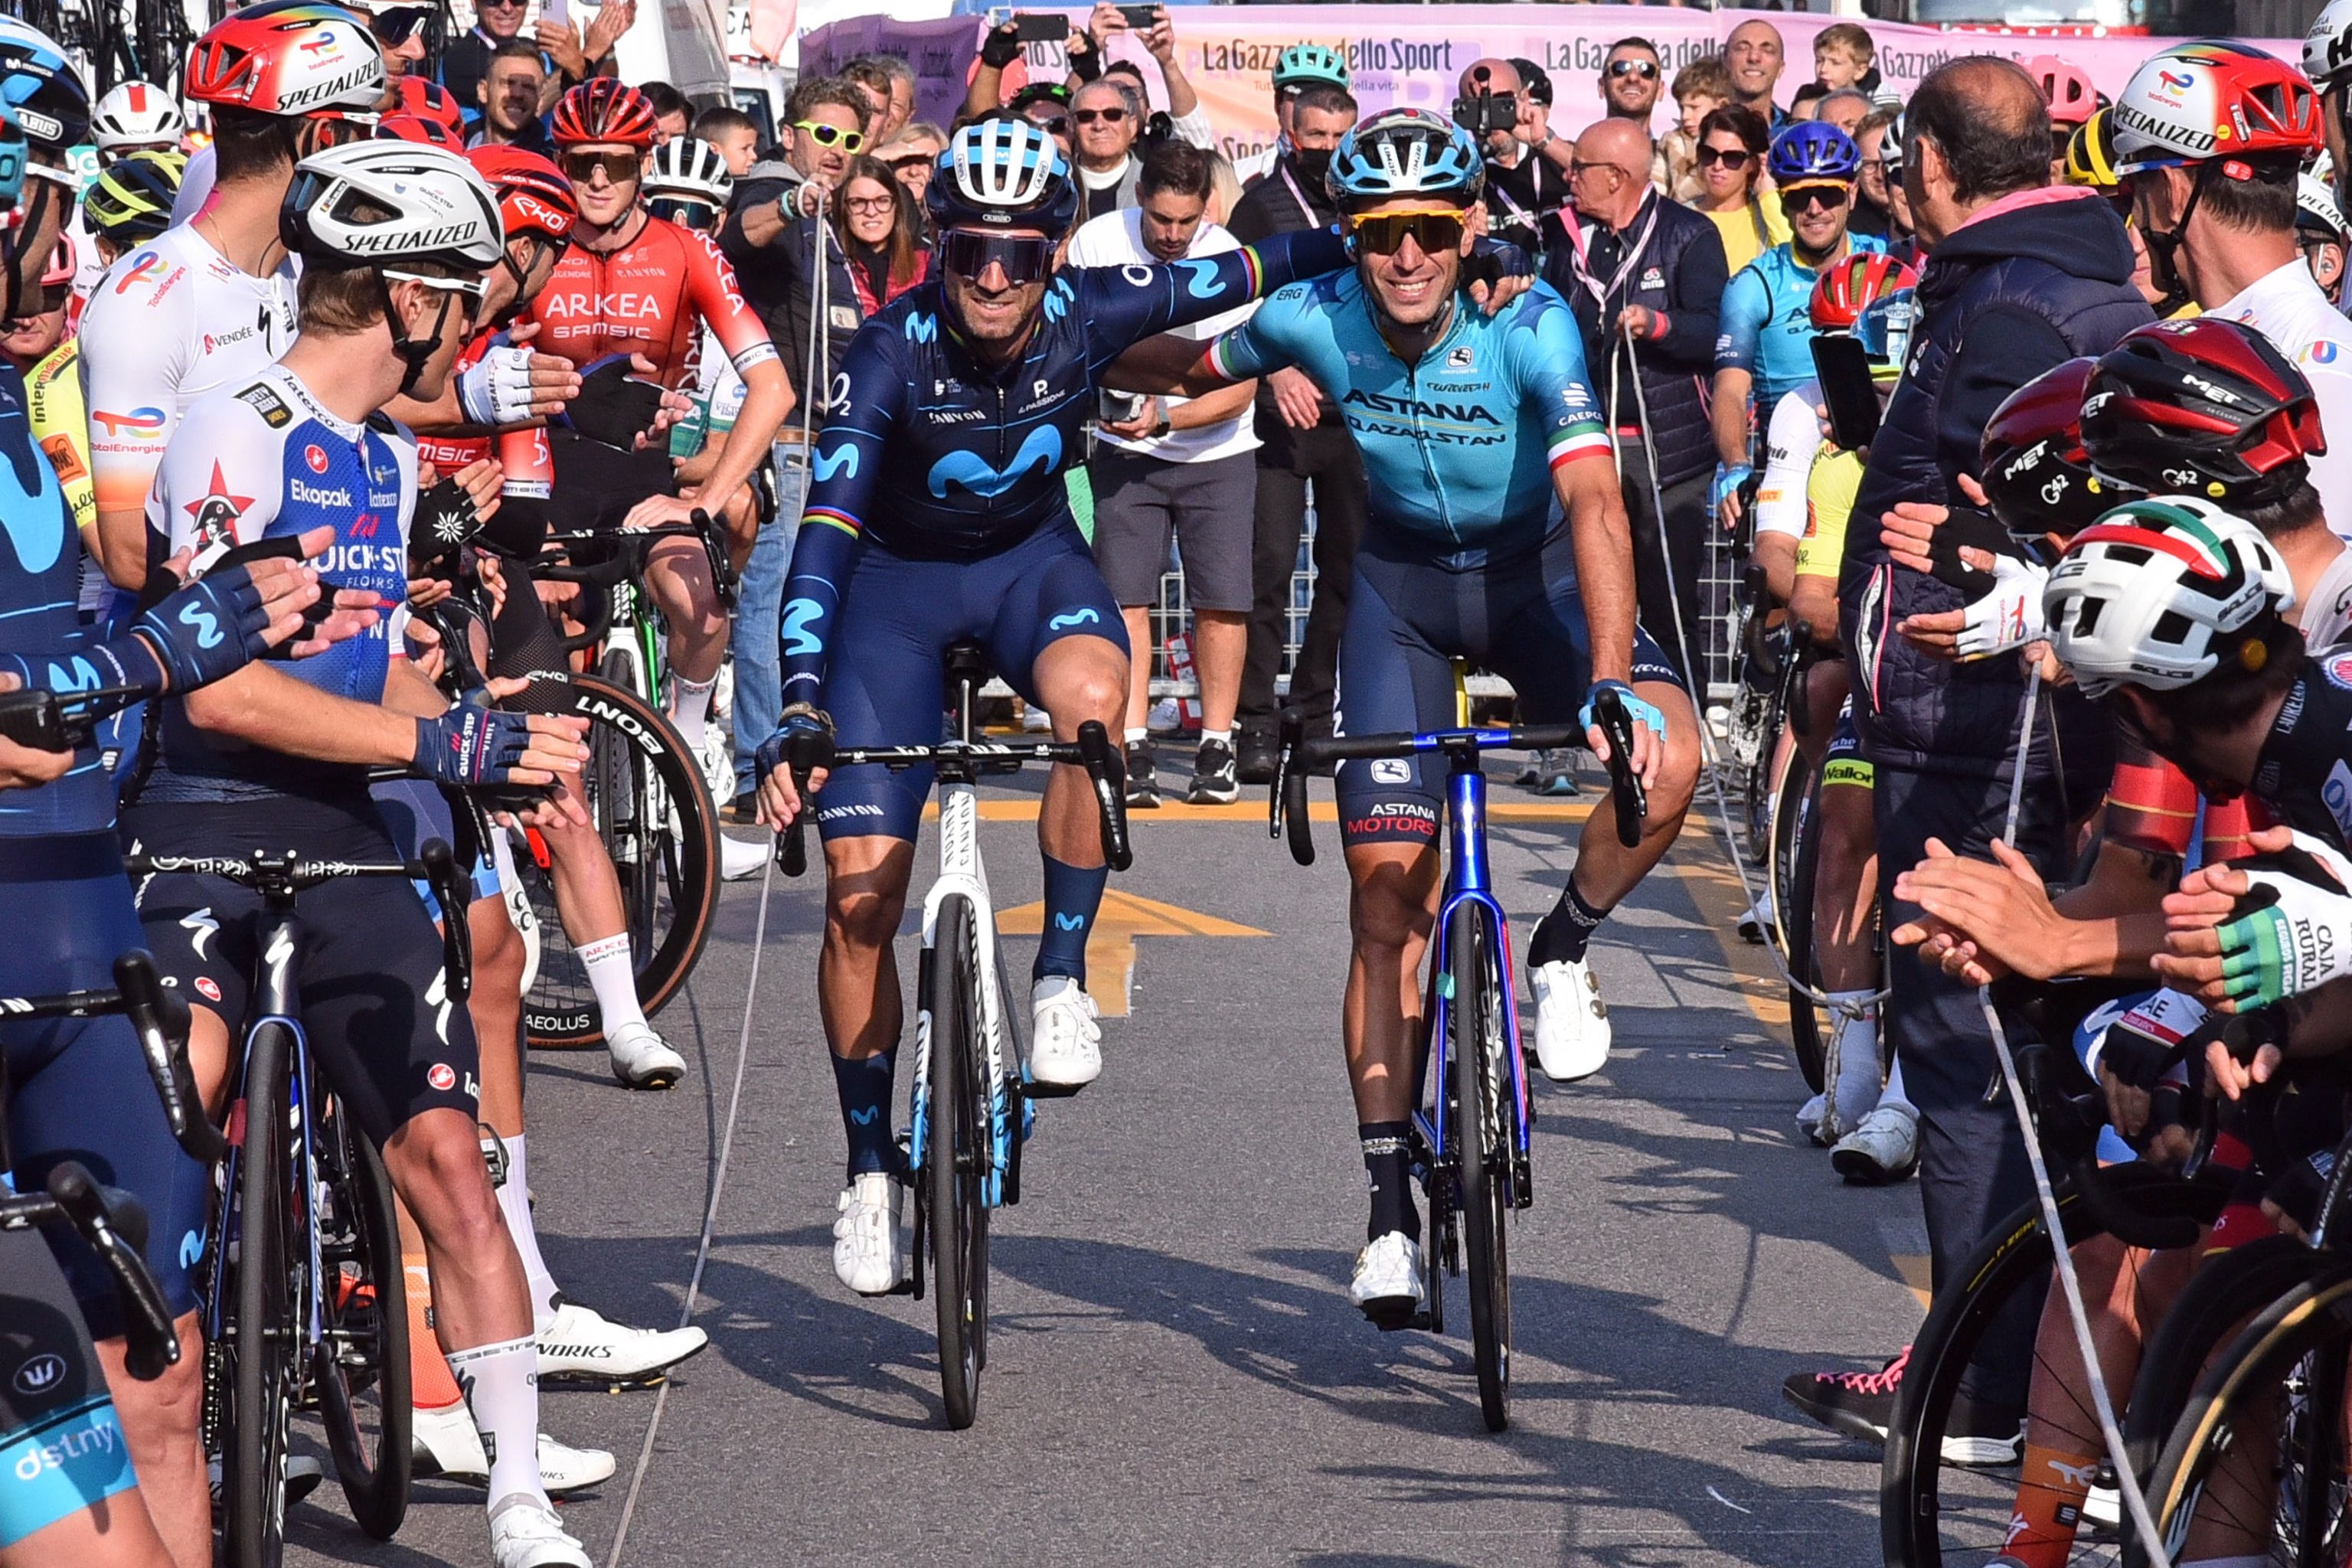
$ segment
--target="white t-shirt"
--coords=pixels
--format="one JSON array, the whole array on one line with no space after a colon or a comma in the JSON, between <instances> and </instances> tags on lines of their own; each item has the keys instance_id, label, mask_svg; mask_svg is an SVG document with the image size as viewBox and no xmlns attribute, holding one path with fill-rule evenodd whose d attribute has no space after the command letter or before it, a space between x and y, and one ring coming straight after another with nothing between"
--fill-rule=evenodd
<instances>
[{"instance_id":1,"label":"white t-shirt","mask_svg":"<svg viewBox=\"0 0 2352 1568\"><path fill-rule=\"evenodd\" d=\"M1099 431L1099 439L1121 449L1174 462L1207 461L1249 452L1258 447L1252 410L1246 408L1234 418L1192 429L1175 430L1160 438L1132 441ZM1071 239L1068 264L1078 267L1162 266L1161 261L1143 246L1140 210L1130 208L1101 216L1080 226ZM1256 309L1255 302L1171 331L1171 336L1203 343L1247 321ZM1241 245L1226 229L1204 218L1196 231L1188 258L1200 258L1239 249ZM1171 395L1163 400L1171 412L1188 400Z\"/></svg>"},{"instance_id":2,"label":"white t-shirt","mask_svg":"<svg viewBox=\"0 0 2352 1568\"><path fill-rule=\"evenodd\" d=\"M2352 324L2326 298L2300 257L2274 269L2207 314L2249 324L2262 331L2305 375L2313 387L2328 450L2310 462L2311 475L2330 525L2338 535L2352 539Z\"/></svg>"},{"instance_id":3,"label":"white t-shirt","mask_svg":"<svg viewBox=\"0 0 2352 1568\"><path fill-rule=\"evenodd\" d=\"M1767 428L1766 459L1755 503L1756 535L1777 534L1801 540L1808 521L1808 487L1814 458L1827 438L1816 409L1822 400L1817 383L1810 381L1785 395L1773 408Z\"/></svg>"}]
</instances>

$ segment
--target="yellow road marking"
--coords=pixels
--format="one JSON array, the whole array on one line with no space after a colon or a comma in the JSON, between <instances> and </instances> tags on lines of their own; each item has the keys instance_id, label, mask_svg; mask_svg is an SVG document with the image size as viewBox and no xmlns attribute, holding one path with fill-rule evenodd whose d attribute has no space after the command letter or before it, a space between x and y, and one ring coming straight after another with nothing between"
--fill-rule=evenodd
<instances>
[{"instance_id":1,"label":"yellow road marking","mask_svg":"<svg viewBox=\"0 0 2352 1568\"><path fill-rule=\"evenodd\" d=\"M1171 802L1159 808L1131 811L1128 819L1130 824L1220 822L1249 822L1263 827L1267 820L1267 809L1263 801L1248 801L1198 806ZM1591 815L1593 806L1584 803L1489 802L1488 816L1497 821L1524 820L1580 822ZM1034 796L982 800L979 805L979 818L987 821L1034 821L1039 816L1040 801ZM1338 822L1336 805L1328 800L1310 803L1310 821L1326 824ZM923 820L937 820L937 805L935 801L924 806Z\"/></svg>"},{"instance_id":2,"label":"yellow road marking","mask_svg":"<svg viewBox=\"0 0 2352 1568\"><path fill-rule=\"evenodd\" d=\"M1087 942L1088 989L1103 1016L1123 1017L1129 1015L1138 936L1244 938L1263 938L1271 934L1262 930L1117 890L1107 890ZM997 928L1005 934L1034 935L1041 933L1045 911L1039 900L998 912ZM1115 987L1108 982L1113 973L1118 977Z\"/></svg>"},{"instance_id":3,"label":"yellow road marking","mask_svg":"<svg viewBox=\"0 0 2352 1568\"><path fill-rule=\"evenodd\" d=\"M1708 836L1701 840L1718 852L1704 859L1686 854L1674 855L1668 861L1697 910L1704 928L1718 948L1726 968L1754 1017L1767 1028L1784 1037L1790 1020L1787 992L1768 958L1737 937L1736 924L1744 909L1744 889L1735 872L1719 861L1719 838ZM1689 844L1693 836L1686 834L1681 843Z\"/></svg>"}]
</instances>

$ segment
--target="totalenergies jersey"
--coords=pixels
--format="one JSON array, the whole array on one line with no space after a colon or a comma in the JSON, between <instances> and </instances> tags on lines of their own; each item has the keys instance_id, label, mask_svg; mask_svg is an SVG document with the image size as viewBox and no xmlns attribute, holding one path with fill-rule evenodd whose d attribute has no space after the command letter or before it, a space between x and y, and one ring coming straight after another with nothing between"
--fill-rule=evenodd
<instances>
[{"instance_id":1,"label":"totalenergies jersey","mask_svg":"<svg viewBox=\"0 0 2352 1568\"><path fill-rule=\"evenodd\" d=\"M672 391L689 385L705 323L739 373L778 356L766 327L745 300L732 268L709 237L646 215L636 233L619 247L600 253L575 238L532 303L528 317L543 324L533 349L567 359L580 368L615 353L643 354L656 366L653 379Z\"/></svg>"},{"instance_id":2,"label":"totalenergies jersey","mask_svg":"<svg viewBox=\"0 0 2352 1568\"><path fill-rule=\"evenodd\" d=\"M96 504L101 511L142 508L168 443L188 409L208 392L251 378L280 355L296 336L295 272L290 264L266 279L247 274L220 255L194 226L171 229L117 260L91 297L79 331Z\"/></svg>"}]
</instances>

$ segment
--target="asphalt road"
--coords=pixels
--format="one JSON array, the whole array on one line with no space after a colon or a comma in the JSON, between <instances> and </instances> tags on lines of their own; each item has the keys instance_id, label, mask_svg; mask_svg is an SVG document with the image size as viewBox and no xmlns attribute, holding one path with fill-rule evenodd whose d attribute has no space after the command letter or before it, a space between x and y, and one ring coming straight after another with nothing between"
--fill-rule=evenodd
<instances>
[{"instance_id":1,"label":"asphalt road","mask_svg":"<svg viewBox=\"0 0 2352 1568\"><path fill-rule=\"evenodd\" d=\"M1115 889L1274 935L1140 937L1129 1017L1106 1023L1106 1076L1077 1100L1043 1107L1022 1205L997 1216L991 1359L973 1429L943 1429L929 1302L852 1298L833 1279L828 1246L843 1145L814 1014L815 888L775 882L731 1159L696 1321L714 1342L674 1379L648 1454L654 1393L550 1392L542 1414L550 1432L620 1456L616 1479L563 1510L599 1563L643 1565L955 1561L969 1564L1844 1564L1875 1561L1877 1454L1811 1427L1780 1402L1780 1378L1801 1365L1870 1365L1909 1338L1920 1311L1895 1257L1921 1249L1915 1193L1846 1189L1791 1128L1802 1086L1769 1020L1777 1016L1760 958L1728 934L1737 888L1713 838L1694 824L1669 861L1605 927L1594 951L1617 1041L1606 1072L1570 1089L1539 1082L1536 1202L1513 1233L1514 1428L1494 1436L1482 1427L1465 1338L1377 1331L1348 1306L1344 1277L1362 1234L1364 1184L1340 1064L1337 1007L1346 953L1344 878L1328 822L1318 865L1302 871L1265 837L1262 815L1208 821L1174 808L1138 821L1139 864ZM687 995L658 1021L692 1065L679 1090L633 1096L611 1083L600 1056L539 1055L531 1065L532 1166L544 1251L570 1294L626 1321L678 1321L736 1068L761 884L728 889L719 930ZM395 1543L359 1536L331 1484L296 1513L293 1561L478 1565L488 1559L478 1494L425 1481ZM1563 882L1578 824L1498 813L1493 846L1501 894L1519 942ZM982 839L1002 906L1037 897L1033 827L999 818ZM1031 938L1007 939L1021 973Z\"/></svg>"}]
</instances>

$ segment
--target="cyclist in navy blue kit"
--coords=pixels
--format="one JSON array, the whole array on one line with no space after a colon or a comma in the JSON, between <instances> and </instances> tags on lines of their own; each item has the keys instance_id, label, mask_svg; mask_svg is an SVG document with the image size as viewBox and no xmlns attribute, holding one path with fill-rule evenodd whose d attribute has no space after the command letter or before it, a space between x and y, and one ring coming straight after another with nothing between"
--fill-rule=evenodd
<instances>
[{"instance_id":1,"label":"cyclist in navy blue kit","mask_svg":"<svg viewBox=\"0 0 2352 1568\"><path fill-rule=\"evenodd\" d=\"M1581 336L1565 300L1543 285L1489 318L1466 309L1456 289L1485 178L1469 132L1423 110L1394 109L1364 121L1339 142L1327 180L1352 235L1353 269L1282 289L1203 353L1173 342L1136 352L1113 374L1118 384L1188 395L1296 365L1336 402L1363 453L1371 500L1339 652L1338 734L1431 731L1455 723L1453 660L1462 658L1507 677L1530 725L1580 717L1598 754L1609 750L1592 718L1591 696L1612 688L1636 721L1631 763L1649 786L1648 816L1636 847L1619 843L1613 799L1589 817L1566 889L1530 938L1538 1061L1555 1081L1589 1077L1607 1061L1610 1025L1585 959L1590 935L1672 845L1691 796L1698 762L1696 721L1673 664L1637 626L1631 535L1599 405L1586 377ZM1406 1321L1423 1293L1406 1148L1418 1064L1419 968L1439 896L1443 762L1343 762L1336 784L1351 887L1352 952L1343 1024L1373 1205L1350 1295L1377 1322Z\"/></svg>"},{"instance_id":2,"label":"cyclist in navy blue kit","mask_svg":"<svg viewBox=\"0 0 2352 1568\"><path fill-rule=\"evenodd\" d=\"M1063 476L1080 461L1103 366L1138 340L1229 310L1282 283L1344 265L1344 249L1329 230L1285 235L1244 249L1160 266L1052 271L1078 205L1067 163L1048 134L1018 120L989 120L962 129L940 158L926 197L940 235L933 278L863 326L842 367L845 389L813 454L813 484L787 584L782 626L783 724L761 752L762 820L781 827L800 809L800 795L779 760L793 731L834 731L845 745L922 743L938 736L943 651L953 639L975 637L1013 689L1047 710L1065 741L1088 718L1117 731L1122 721L1129 657L1119 612L1068 511ZM861 1294L890 1290L901 1277L897 1166L889 1106L902 1007L891 957L931 773L866 766L820 778L814 810L827 856L829 909L819 983L851 1158L836 1227L835 1272ZM1085 942L1107 881L1090 787L1078 769L1055 769L1039 817L1047 917L1034 973L1032 1078L1066 1091L1092 1081L1101 1068L1094 1006L1083 990Z\"/></svg>"}]
</instances>

